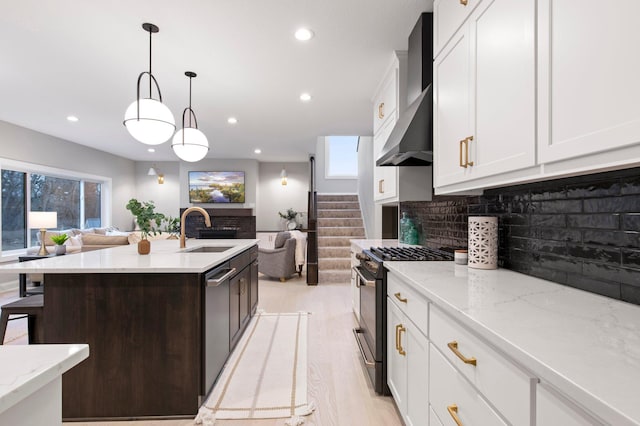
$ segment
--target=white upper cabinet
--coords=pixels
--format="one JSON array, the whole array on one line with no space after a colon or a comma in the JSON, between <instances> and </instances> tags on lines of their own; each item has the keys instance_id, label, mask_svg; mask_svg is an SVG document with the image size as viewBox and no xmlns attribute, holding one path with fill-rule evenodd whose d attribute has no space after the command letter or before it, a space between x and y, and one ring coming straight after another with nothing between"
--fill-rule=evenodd
<instances>
[{"instance_id":1,"label":"white upper cabinet","mask_svg":"<svg viewBox=\"0 0 640 426\"><path fill-rule=\"evenodd\" d=\"M468 180L473 180L535 165L535 0L483 0L435 60L434 67L434 87L435 187L438 188Z\"/></svg>"},{"instance_id":2,"label":"white upper cabinet","mask_svg":"<svg viewBox=\"0 0 640 426\"><path fill-rule=\"evenodd\" d=\"M456 31L461 27L463 23L476 6L480 3L481 0L436 0L434 3L434 57L437 57L444 46L451 38Z\"/></svg>"},{"instance_id":3,"label":"white upper cabinet","mask_svg":"<svg viewBox=\"0 0 640 426\"><path fill-rule=\"evenodd\" d=\"M394 57L394 65L387 73L375 97L373 114L374 122L374 135L378 132L383 124L390 120L395 123L398 116L397 111L398 103L399 71L396 65L397 61Z\"/></svg>"},{"instance_id":4,"label":"white upper cabinet","mask_svg":"<svg viewBox=\"0 0 640 426\"><path fill-rule=\"evenodd\" d=\"M637 22L640 12L640 3L636 0L620 0L613 2L604 2L593 0L565 0L561 1L541 0L538 4L539 52L538 56L539 78L539 124L539 159L544 163L576 157L622 147L640 142L640 55L638 51L640 44L640 27Z\"/></svg>"}]
</instances>

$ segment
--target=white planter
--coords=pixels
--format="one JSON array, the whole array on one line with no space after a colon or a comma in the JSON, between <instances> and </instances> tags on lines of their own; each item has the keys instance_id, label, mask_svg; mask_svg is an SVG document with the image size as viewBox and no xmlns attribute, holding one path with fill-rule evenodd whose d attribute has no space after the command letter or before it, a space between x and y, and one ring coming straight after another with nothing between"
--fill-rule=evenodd
<instances>
[{"instance_id":1,"label":"white planter","mask_svg":"<svg viewBox=\"0 0 640 426\"><path fill-rule=\"evenodd\" d=\"M468 217L468 267L479 269L496 269L498 261L498 221L497 217Z\"/></svg>"}]
</instances>

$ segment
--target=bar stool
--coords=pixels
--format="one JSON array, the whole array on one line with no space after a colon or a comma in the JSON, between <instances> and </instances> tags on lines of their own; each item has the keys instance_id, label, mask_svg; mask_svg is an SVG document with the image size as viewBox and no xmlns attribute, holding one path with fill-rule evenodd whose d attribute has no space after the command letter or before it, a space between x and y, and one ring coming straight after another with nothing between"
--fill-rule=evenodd
<instances>
[{"instance_id":1,"label":"bar stool","mask_svg":"<svg viewBox=\"0 0 640 426\"><path fill-rule=\"evenodd\" d=\"M28 329L29 343L44 343L44 328L42 322L44 301L42 293L34 296L25 297L13 302L4 305L0 307L0 345L4 343L5 334L10 315L28 315Z\"/></svg>"}]
</instances>

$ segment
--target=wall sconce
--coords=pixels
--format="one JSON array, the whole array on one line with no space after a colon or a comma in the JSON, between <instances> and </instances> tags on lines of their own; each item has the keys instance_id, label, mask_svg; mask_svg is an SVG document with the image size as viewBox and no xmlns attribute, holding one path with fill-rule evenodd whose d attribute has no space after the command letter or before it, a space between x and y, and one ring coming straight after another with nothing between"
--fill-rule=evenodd
<instances>
[{"instance_id":1,"label":"wall sconce","mask_svg":"<svg viewBox=\"0 0 640 426\"><path fill-rule=\"evenodd\" d=\"M280 174L281 181L281 185L284 186L288 185L287 184L287 173L283 165L283 168Z\"/></svg>"},{"instance_id":2,"label":"wall sconce","mask_svg":"<svg viewBox=\"0 0 640 426\"><path fill-rule=\"evenodd\" d=\"M164 176L160 171L155 164L149 169L147 174L151 176L157 176L157 180L158 184L164 184Z\"/></svg>"}]
</instances>

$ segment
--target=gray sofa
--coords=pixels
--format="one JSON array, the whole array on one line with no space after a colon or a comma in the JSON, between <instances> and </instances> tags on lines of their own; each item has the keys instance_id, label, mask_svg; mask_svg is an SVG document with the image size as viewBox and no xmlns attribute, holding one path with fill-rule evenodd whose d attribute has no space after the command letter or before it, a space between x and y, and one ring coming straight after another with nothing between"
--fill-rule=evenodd
<instances>
[{"instance_id":1,"label":"gray sofa","mask_svg":"<svg viewBox=\"0 0 640 426\"><path fill-rule=\"evenodd\" d=\"M282 283L296 273L295 253L296 245L296 239L292 237L289 232L279 232L276 236L274 245L274 249L259 248L258 255L258 266L259 272L267 276L279 278Z\"/></svg>"}]
</instances>

